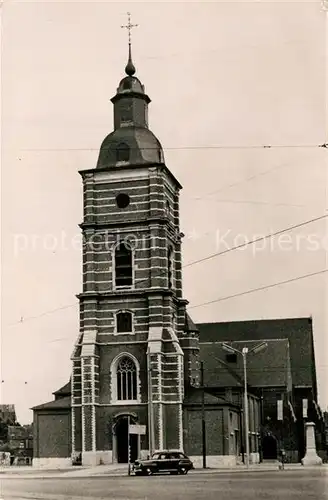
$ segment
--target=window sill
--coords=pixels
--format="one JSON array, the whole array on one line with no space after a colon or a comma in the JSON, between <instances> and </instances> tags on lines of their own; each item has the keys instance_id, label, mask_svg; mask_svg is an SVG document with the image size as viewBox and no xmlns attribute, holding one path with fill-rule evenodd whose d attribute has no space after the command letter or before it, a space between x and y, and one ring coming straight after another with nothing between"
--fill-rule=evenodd
<instances>
[{"instance_id":1,"label":"window sill","mask_svg":"<svg viewBox=\"0 0 328 500\"><path fill-rule=\"evenodd\" d=\"M124 401L120 400L114 400L110 402L112 405L123 406L136 405L140 405L141 403L141 401L137 400L128 400Z\"/></svg>"},{"instance_id":2,"label":"window sill","mask_svg":"<svg viewBox=\"0 0 328 500\"><path fill-rule=\"evenodd\" d=\"M127 335L135 335L135 332L134 331L128 332L120 332L114 331L114 333L113 334L118 336Z\"/></svg>"}]
</instances>

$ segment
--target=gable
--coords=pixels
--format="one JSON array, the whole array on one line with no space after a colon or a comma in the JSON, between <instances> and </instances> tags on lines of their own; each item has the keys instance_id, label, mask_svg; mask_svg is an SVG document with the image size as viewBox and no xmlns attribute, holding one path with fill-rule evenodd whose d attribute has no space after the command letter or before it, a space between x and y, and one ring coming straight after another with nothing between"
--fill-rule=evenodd
<instances>
[{"instance_id":1,"label":"gable","mask_svg":"<svg viewBox=\"0 0 328 500\"><path fill-rule=\"evenodd\" d=\"M316 393L316 380L313 343L312 324L311 318L291 318L289 319L257 320L249 321L242 321L219 323L206 323L198 324L199 334L201 343L208 342L228 342L237 341L241 342L253 340L255 341L287 339L289 343L290 362L292 379L295 386L309 386L313 387Z\"/></svg>"},{"instance_id":2,"label":"gable","mask_svg":"<svg viewBox=\"0 0 328 500\"><path fill-rule=\"evenodd\" d=\"M287 388L290 384L291 378L289 370L289 346L287 338L278 340L267 340L268 345L266 349L256 354L250 353L247 357L247 378L249 386L256 388L265 387L276 387L283 386ZM231 362L227 360L227 353L222 347L222 342L210 342L206 343L200 343L200 357L204 364L204 384L208 387L243 387L243 360L241 355L237 355L235 361ZM245 341L241 342L234 342L233 346L240 351L245 345L250 349L258 343L258 341Z\"/></svg>"}]
</instances>

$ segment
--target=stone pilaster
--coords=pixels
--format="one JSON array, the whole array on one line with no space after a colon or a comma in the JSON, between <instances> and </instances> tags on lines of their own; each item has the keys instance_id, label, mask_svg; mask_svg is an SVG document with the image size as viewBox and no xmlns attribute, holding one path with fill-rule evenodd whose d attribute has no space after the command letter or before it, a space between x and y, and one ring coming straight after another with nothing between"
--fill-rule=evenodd
<instances>
[{"instance_id":1,"label":"stone pilaster","mask_svg":"<svg viewBox=\"0 0 328 500\"><path fill-rule=\"evenodd\" d=\"M179 448L182 452L184 448L183 431L183 410L182 405L184 397L184 360L182 355L180 355L179 358L179 387L180 385L179 396L180 401L179 404L178 416L179 424Z\"/></svg>"},{"instance_id":2,"label":"stone pilaster","mask_svg":"<svg viewBox=\"0 0 328 500\"><path fill-rule=\"evenodd\" d=\"M83 231L83 292L93 292L96 290L97 282L95 275L95 268L96 250L99 246L99 241L97 241L97 234L94 229L88 229Z\"/></svg>"},{"instance_id":3,"label":"stone pilaster","mask_svg":"<svg viewBox=\"0 0 328 500\"><path fill-rule=\"evenodd\" d=\"M72 420L71 427L72 455L82 452L81 419L82 390L82 377L80 353L80 348L79 344L83 335L80 334L71 357L72 363L71 388L71 416Z\"/></svg>"},{"instance_id":4,"label":"stone pilaster","mask_svg":"<svg viewBox=\"0 0 328 500\"><path fill-rule=\"evenodd\" d=\"M84 332L81 355L82 381L82 463L85 465L96 465L97 461L96 456L96 402L97 392L98 366L99 366L95 343L96 339L96 331L92 330Z\"/></svg>"},{"instance_id":5,"label":"stone pilaster","mask_svg":"<svg viewBox=\"0 0 328 500\"><path fill-rule=\"evenodd\" d=\"M163 204L164 196L164 190L163 177L159 173L158 169L155 167L151 167L153 168L149 168L149 192L150 214L151 217L157 217L163 215L164 207L164 202Z\"/></svg>"},{"instance_id":6,"label":"stone pilaster","mask_svg":"<svg viewBox=\"0 0 328 500\"><path fill-rule=\"evenodd\" d=\"M83 182L84 214L84 222L93 222L95 217L95 198L94 181L94 177L93 173L88 173L83 175Z\"/></svg>"},{"instance_id":7,"label":"stone pilaster","mask_svg":"<svg viewBox=\"0 0 328 500\"><path fill-rule=\"evenodd\" d=\"M167 252L165 238L165 231L156 224L150 224L149 228L150 234L150 284L151 288L164 288L167 281L167 274L168 273L164 272L165 268L163 270L163 257L167 257Z\"/></svg>"}]
</instances>

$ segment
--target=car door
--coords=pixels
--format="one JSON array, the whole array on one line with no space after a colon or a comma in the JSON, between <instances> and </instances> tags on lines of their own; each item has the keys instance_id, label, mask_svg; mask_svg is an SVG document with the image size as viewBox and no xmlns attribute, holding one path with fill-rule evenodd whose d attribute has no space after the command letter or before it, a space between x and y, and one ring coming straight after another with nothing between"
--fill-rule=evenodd
<instances>
[{"instance_id":1,"label":"car door","mask_svg":"<svg viewBox=\"0 0 328 500\"><path fill-rule=\"evenodd\" d=\"M184 454L180 453L178 454L179 462L180 466L189 468L190 466L190 462L188 458Z\"/></svg>"},{"instance_id":2,"label":"car door","mask_svg":"<svg viewBox=\"0 0 328 500\"><path fill-rule=\"evenodd\" d=\"M177 453L171 453L169 457L168 464L169 470L173 471L177 471L178 470L179 458L179 454Z\"/></svg>"},{"instance_id":3,"label":"car door","mask_svg":"<svg viewBox=\"0 0 328 500\"><path fill-rule=\"evenodd\" d=\"M159 458L157 461L157 467L158 471L164 472L163 471L167 470L168 465L167 454L163 453L161 454L160 454Z\"/></svg>"}]
</instances>

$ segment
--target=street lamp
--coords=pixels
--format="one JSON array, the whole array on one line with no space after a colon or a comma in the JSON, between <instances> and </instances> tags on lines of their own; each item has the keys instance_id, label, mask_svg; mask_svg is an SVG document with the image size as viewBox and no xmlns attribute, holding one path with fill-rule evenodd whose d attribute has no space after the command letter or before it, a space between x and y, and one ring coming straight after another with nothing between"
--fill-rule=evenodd
<instances>
[{"instance_id":1,"label":"street lamp","mask_svg":"<svg viewBox=\"0 0 328 500\"><path fill-rule=\"evenodd\" d=\"M247 355L252 353L256 354L266 348L268 344L265 342L261 342L255 346L250 349L243 347L242 352L232 346L225 343L222 344L222 348L227 352L231 354L234 353L241 354L243 359L244 381L244 415L245 435L245 439L246 451L245 455L246 467L249 468L249 414L248 405L247 382Z\"/></svg>"}]
</instances>

